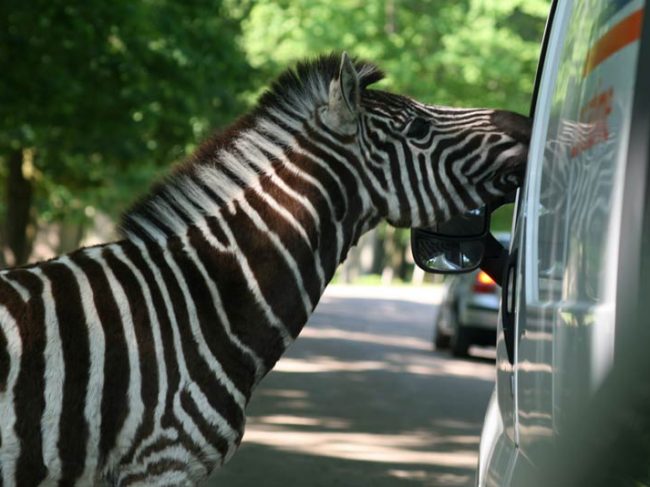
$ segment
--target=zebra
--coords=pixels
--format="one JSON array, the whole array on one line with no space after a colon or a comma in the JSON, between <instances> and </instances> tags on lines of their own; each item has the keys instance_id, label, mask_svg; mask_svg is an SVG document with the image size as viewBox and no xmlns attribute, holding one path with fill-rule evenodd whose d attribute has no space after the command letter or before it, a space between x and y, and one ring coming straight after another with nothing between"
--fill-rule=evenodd
<instances>
[{"instance_id":1,"label":"zebra","mask_svg":"<svg viewBox=\"0 0 650 487\"><path fill-rule=\"evenodd\" d=\"M245 408L254 389L299 334L336 269L360 236L383 220L400 227L426 226L480 206L521 185L530 135L530 119L510 112L490 109L465 109L426 105L406 97L367 87L383 78L379 67L344 54L326 55L299 63L279 76L251 111L224 131L211 137L127 212L121 221L122 237L119 241L80 249L56 259L0 272L0 465L3 485L195 485L232 457L244 434Z\"/></svg>"}]
</instances>

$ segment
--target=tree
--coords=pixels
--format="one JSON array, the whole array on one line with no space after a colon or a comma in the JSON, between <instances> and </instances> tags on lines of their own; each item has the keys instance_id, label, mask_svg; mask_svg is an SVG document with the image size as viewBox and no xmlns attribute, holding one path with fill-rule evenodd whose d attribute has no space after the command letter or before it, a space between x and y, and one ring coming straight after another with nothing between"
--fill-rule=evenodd
<instances>
[{"instance_id":1,"label":"tree","mask_svg":"<svg viewBox=\"0 0 650 487\"><path fill-rule=\"evenodd\" d=\"M252 71L239 47L240 19L233 16L231 6L220 1L196 0L178 3L171 0L102 1L38 0L23 2L9 0L0 5L0 107L0 157L4 165L0 175L4 180L2 211L7 221L1 235L9 263L22 263L29 253L30 231L36 216L48 220L62 219L84 221L95 207L116 215L160 168L188 153L209 128L222 126L243 110L242 94L251 87Z\"/></svg>"}]
</instances>

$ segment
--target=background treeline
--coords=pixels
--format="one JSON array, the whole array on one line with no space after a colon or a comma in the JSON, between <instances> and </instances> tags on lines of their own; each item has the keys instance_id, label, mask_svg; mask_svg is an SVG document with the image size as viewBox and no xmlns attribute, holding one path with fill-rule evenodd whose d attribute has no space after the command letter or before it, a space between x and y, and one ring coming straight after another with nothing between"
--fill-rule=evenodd
<instances>
[{"instance_id":1,"label":"background treeline","mask_svg":"<svg viewBox=\"0 0 650 487\"><path fill-rule=\"evenodd\" d=\"M500 107L527 113L549 0L187 0L138 0L107 2L96 0L8 0L0 3L0 224L0 265L13 265L48 256L113 236L113 221L173 163L183 158L210 132L222 128L255 103L255 99L272 78L296 60L341 49L379 64L389 76L377 86L413 96L426 102L450 105ZM351 262L358 269L346 273L389 271L390 275L408 275L408 231L381 228L366 240Z\"/></svg>"}]
</instances>

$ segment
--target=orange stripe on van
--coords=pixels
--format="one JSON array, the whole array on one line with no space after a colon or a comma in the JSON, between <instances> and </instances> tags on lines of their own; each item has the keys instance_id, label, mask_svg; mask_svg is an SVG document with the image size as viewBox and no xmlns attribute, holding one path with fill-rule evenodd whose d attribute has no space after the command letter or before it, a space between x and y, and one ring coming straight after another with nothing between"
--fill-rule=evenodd
<instances>
[{"instance_id":1,"label":"orange stripe on van","mask_svg":"<svg viewBox=\"0 0 650 487\"><path fill-rule=\"evenodd\" d=\"M616 52L639 39L641 35L643 20L643 9L640 9L624 19L614 26L602 37L597 42L589 51L583 70L583 76L586 76L601 63Z\"/></svg>"}]
</instances>

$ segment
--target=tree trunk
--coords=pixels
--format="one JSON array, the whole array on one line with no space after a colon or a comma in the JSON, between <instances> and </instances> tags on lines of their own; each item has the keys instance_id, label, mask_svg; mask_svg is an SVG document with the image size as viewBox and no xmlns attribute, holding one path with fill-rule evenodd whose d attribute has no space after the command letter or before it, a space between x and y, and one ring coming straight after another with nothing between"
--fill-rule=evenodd
<instances>
[{"instance_id":1,"label":"tree trunk","mask_svg":"<svg viewBox=\"0 0 650 487\"><path fill-rule=\"evenodd\" d=\"M8 172L6 182L6 195L7 195L4 251L6 264L10 266L20 265L26 262L30 253L33 236L33 226L31 220L31 211L33 192L31 177L33 168L31 151L13 150L8 157Z\"/></svg>"},{"instance_id":2,"label":"tree trunk","mask_svg":"<svg viewBox=\"0 0 650 487\"><path fill-rule=\"evenodd\" d=\"M354 282L359 276L360 264L360 252L359 248L355 246L350 249L348 253L347 257L342 265L341 272L341 278L342 282L346 284L350 284Z\"/></svg>"},{"instance_id":3,"label":"tree trunk","mask_svg":"<svg viewBox=\"0 0 650 487\"><path fill-rule=\"evenodd\" d=\"M387 35L395 34L397 30L396 25L395 3L394 0L387 0L385 4L385 19L384 30Z\"/></svg>"},{"instance_id":4,"label":"tree trunk","mask_svg":"<svg viewBox=\"0 0 650 487\"><path fill-rule=\"evenodd\" d=\"M399 251L396 245L395 238L396 240L396 232L394 227L388 226L385 233L384 247L385 263L382 273L381 282L384 285L390 285L395 277L397 265L396 264L399 260L399 256L397 255Z\"/></svg>"}]
</instances>

